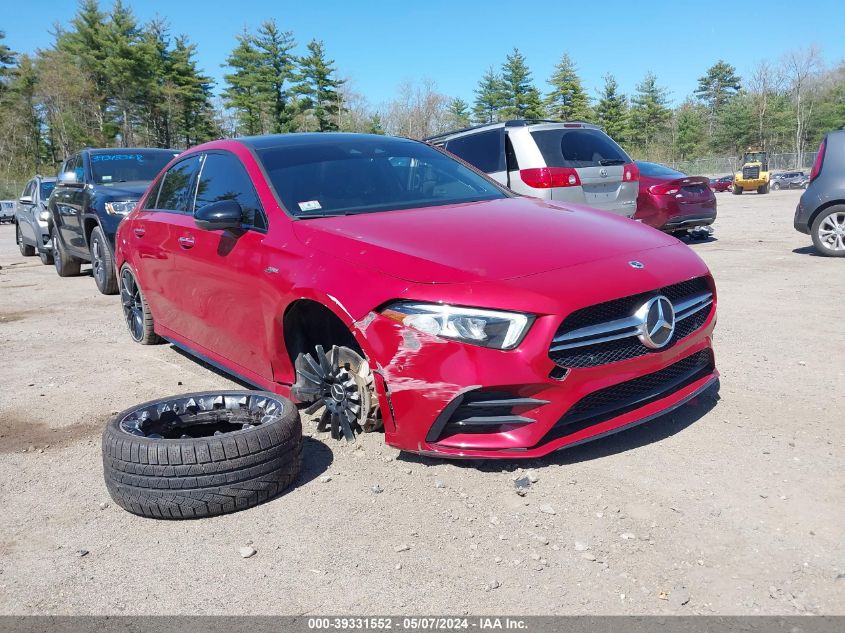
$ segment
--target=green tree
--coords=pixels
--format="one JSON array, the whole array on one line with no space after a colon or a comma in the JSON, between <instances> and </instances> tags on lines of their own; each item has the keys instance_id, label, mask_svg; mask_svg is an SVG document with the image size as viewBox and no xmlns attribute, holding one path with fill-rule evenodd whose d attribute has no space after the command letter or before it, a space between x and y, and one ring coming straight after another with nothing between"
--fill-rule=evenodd
<instances>
[{"instance_id":1,"label":"green tree","mask_svg":"<svg viewBox=\"0 0 845 633\"><path fill-rule=\"evenodd\" d=\"M470 126L470 113L468 104L462 98L454 98L449 103L447 107L448 114L451 119L450 126L454 128L464 128Z\"/></svg>"},{"instance_id":2,"label":"green tree","mask_svg":"<svg viewBox=\"0 0 845 633\"><path fill-rule=\"evenodd\" d=\"M720 59L707 70L704 76L698 78L698 86L693 94L708 108L708 132L711 136L717 116L733 95L739 91L741 86L739 77L734 66Z\"/></svg>"},{"instance_id":3,"label":"green tree","mask_svg":"<svg viewBox=\"0 0 845 633\"><path fill-rule=\"evenodd\" d=\"M209 140L219 135L213 120L213 110L211 102L212 92L212 79L199 71L195 58L196 46L188 41L185 35L176 38L174 47L167 57L165 69L165 93L168 100L174 104L172 142L169 138L165 146L173 146L173 141L186 147Z\"/></svg>"},{"instance_id":4,"label":"green tree","mask_svg":"<svg viewBox=\"0 0 845 633\"><path fill-rule=\"evenodd\" d=\"M755 124L754 105L753 98L747 93L741 92L728 101L720 111L714 129L713 146L717 152L739 155L748 147L756 144L757 136L757 129Z\"/></svg>"},{"instance_id":5,"label":"green tree","mask_svg":"<svg viewBox=\"0 0 845 633\"><path fill-rule=\"evenodd\" d=\"M373 134L384 135L385 133L381 122L381 118L378 113L374 113L370 118L368 127L367 132Z\"/></svg>"},{"instance_id":6,"label":"green tree","mask_svg":"<svg viewBox=\"0 0 845 633\"><path fill-rule=\"evenodd\" d=\"M265 95L271 109L271 131L275 133L292 131L292 120L295 109L292 103L294 74L296 59L292 51L295 46L295 41L291 32L279 30L275 20L268 20L262 24L253 40L258 53L259 67L258 87L260 92Z\"/></svg>"},{"instance_id":7,"label":"green tree","mask_svg":"<svg viewBox=\"0 0 845 633\"><path fill-rule=\"evenodd\" d=\"M474 102L473 113L476 122L482 124L495 122L499 120L501 111L505 104L504 88L501 76L496 73L491 66L483 75L475 91L476 98Z\"/></svg>"},{"instance_id":8,"label":"green tree","mask_svg":"<svg viewBox=\"0 0 845 633\"><path fill-rule=\"evenodd\" d=\"M630 117L630 137L633 143L646 152L658 141L659 137L666 132L671 115L671 111L668 106L668 98L666 89L658 86L656 76L650 70L644 78L636 87L636 91L631 100Z\"/></svg>"},{"instance_id":9,"label":"green tree","mask_svg":"<svg viewBox=\"0 0 845 633\"><path fill-rule=\"evenodd\" d=\"M312 40L307 46L309 54L299 59L300 68L298 78L300 82L297 87L297 92L303 96L305 109L311 113L315 119L319 131L335 131L339 129L338 121L340 104L338 90L344 82L337 78L333 60L328 59L326 55L323 41Z\"/></svg>"},{"instance_id":10,"label":"green tree","mask_svg":"<svg viewBox=\"0 0 845 633\"><path fill-rule=\"evenodd\" d=\"M596 121L610 137L620 142L628 138L628 104L626 96L619 91L618 84L614 76L607 73L604 77L604 85L599 95L599 99L595 107Z\"/></svg>"},{"instance_id":11,"label":"green tree","mask_svg":"<svg viewBox=\"0 0 845 633\"><path fill-rule=\"evenodd\" d=\"M681 159L699 158L706 146L707 111L701 107L687 100L674 113L674 124L675 128L674 139L674 155Z\"/></svg>"},{"instance_id":12,"label":"green tree","mask_svg":"<svg viewBox=\"0 0 845 633\"><path fill-rule=\"evenodd\" d=\"M266 131L264 126L265 110L265 92L262 88L261 75L262 56L254 43L254 39L249 33L245 32L237 36L238 43L225 62L234 71L223 76L227 85L222 94L227 105L236 112L240 132L249 135L259 134Z\"/></svg>"},{"instance_id":13,"label":"green tree","mask_svg":"<svg viewBox=\"0 0 845 633\"><path fill-rule=\"evenodd\" d=\"M533 84L532 75L524 57L516 47L508 54L502 68L501 82L505 105L502 111L502 116L506 118L539 119L544 117L540 94Z\"/></svg>"},{"instance_id":14,"label":"green tree","mask_svg":"<svg viewBox=\"0 0 845 633\"><path fill-rule=\"evenodd\" d=\"M591 120L594 116L589 104L589 98L583 88L581 80L578 74L574 63L567 53L564 53L556 66L552 75L548 82L553 87L545 99L546 112L553 118L564 120Z\"/></svg>"},{"instance_id":15,"label":"green tree","mask_svg":"<svg viewBox=\"0 0 845 633\"><path fill-rule=\"evenodd\" d=\"M4 89L7 78L10 76L12 69L16 63L17 59L17 54L14 52L6 45L2 41L5 37L5 33L0 30L0 95Z\"/></svg>"}]
</instances>

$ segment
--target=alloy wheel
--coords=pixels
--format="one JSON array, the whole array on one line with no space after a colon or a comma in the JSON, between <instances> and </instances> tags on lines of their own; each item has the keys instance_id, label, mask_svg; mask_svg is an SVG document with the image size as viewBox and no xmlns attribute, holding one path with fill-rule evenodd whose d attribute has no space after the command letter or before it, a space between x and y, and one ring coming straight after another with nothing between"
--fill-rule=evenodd
<instances>
[{"instance_id":1,"label":"alloy wheel","mask_svg":"<svg viewBox=\"0 0 845 633\"><path fill-rule=\"evenodd\" d=\"M832 213L822 220L819 226L818 233L819 239L824 246L834 251L845 251L845 211Z\"/></svg>"},{"instance_id":2,"label":"alloy wheel","mask_svg":"<svg viewBox=\"0 0 845 633\"><path fill-rule=\"evenodd\" d=\"M121 274L121 284L120 291L122 307L124 315L130 334L135 341L139 341L143 338L144 332L144 322L143 305L140 290L134 277L128 269Z\"/></svg>"},{"instance_id":3,"label":"alloy wheel","mask_svg":"<svg viewBox=\"0 0 845 633\"><path fill-rule=\"evenodd\" d=\"M98 238L95 236L91 243L92 265L92 272L99 286L105 285L105 266L102 254L102 246Z\"/></svg>"}]
</instances>

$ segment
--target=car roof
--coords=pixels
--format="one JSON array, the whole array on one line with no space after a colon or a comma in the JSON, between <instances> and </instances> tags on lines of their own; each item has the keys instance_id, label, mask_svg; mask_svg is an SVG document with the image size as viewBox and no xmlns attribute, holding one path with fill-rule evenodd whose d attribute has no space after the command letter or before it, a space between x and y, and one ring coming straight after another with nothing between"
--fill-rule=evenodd
<instances>
[{"instance_id":1,"label":"car roof","mask_svg":"<svg viewBox=\"0 0 845 633\"><path fill-rule=\"evenodd\" d=\"M582 128L602 130L600 127L589 122L580 120L563 121L557 120L535 119L514 119L510 120L478 125L460 129L453 130L425 138L422 140L429 142L443 141L456 136L483 131L505 128L536 127L541 127L545 129L551 129L561 127Z\"/></svg>"},{"instance_id":2,"label":"car roof","mask_svg":"<svg viewBox=\"0 0 845 633\"><path fill-rule=\"evenodd\" d=\"M121 152L123 153L128 152L146 151L176 154L180 152L180 150L164 148L156 148L135 147L131 148L86 148L81 151L93 154L101 154Z\"/></svg>"},{"instance_id":3,"label":"car roof","mask_svg":"<svg viewBox=\"0 0 845 633\"><path fill-rule=\"evenodd\" d=\"M284 147L290 147L311 144L327 144L359 141L357 142L376 141L382 143L389 142L401 143L418 142L407 138L382 135L338 132L307 132L303 133L292 133L256 136L238 137L233 140L256 150Z\"/></svg>"}]
</instances>

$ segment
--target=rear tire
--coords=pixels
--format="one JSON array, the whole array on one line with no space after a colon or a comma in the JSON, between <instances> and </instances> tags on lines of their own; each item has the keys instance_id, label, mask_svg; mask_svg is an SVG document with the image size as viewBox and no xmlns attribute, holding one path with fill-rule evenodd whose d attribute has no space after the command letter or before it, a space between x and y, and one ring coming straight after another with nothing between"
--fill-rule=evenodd
<instances>
[{"instance_id":1,"label":"rear tire","mask_svg":"<svg viewBox=\"0 0 845 633\"><path fill-rule=\"evenodd\" d=\"M92 274L95 280L97 286L101 293L105 295L113 295L118 293L118 283L113 255L100 226L93 228L90 238L90 247L92 267Z\"/></svg>"},{"instance_id":2,"label":"rear tire","mask_svg":"<svg viewBox=\"0 0 845 633\"><path fill-rule=\"evenodd\" d=\"M741 186L735 185L734 184L732 191L733 195L741 195L743 191Z\"/></svg>"},{"instance_id":3,"label":"rear tire","mask_svg":"<svg viewBox=\"0 0 845 633\"><path fill-rule=\"evenodd\" d=\"M81 261L65 253L56 234L56 229L54 228L51 234L54 264L58 276L65 277L78 276L80 273Z\"/></svg>"},{"instance_id":4,"label":"rear tire","mask_svg":"<svg viewBox=\"0 0 845 633\"><path fill-rule=\"evenodd\" d=\"M757 188L757 193L760 194L768 194L769 192L769 183L767 183Z\"/></svg>"},{"instance_id":5,"label":"rear tire","mask_svg":"<svg viewBox=\"0 0 845 633\"><path fill-rule=\"evenodd\" d=\"M771 184L771 189L776 191L780 189L781 187L779 183L777 182L773 183L775 184Z\"/></svg>"},{"instance_id":6,"label":"rear tire","mask_svg":"<svg viewBox=\"0 0 845 633\"><path fill-rule=\"evenodd\" d=\"M15 225L16 235L16 241L19 247L20 255L27 257L35 255L35 249L33 246L25 244L18 224L16 221Z\"/></svg>"},{"instance_id":7,"label":"rear tire","mask_svg":"<svg viewBox=\"0 0 845 633\"><path fill-rule=\"evenodd\" d=\"M54 260L53 256L52 251L41 250L38 254L42 264L46 265L50 265L54 264Z\"/></svg>"},{"instance_id":8,"label":"rear tire","mask_svg":"<svg viewBox=\"0 0 845 633\"><path fill-rule=\"evenodd\" d=\"M841 234L845 227L845 205L836 205L824 210L812 223L811 235L815 248L823 255L831 257L845 257L845 234ZM835 233L839 226L840 234Z\"/></svg>"},{"instance_id":9,"label":"rear tire","mask_svg":"<svg viewBox=\"0 0 845 633\"><path fill-rule=\"evenodd\" d=\"M143 345L151 345L163 343L163 339L155 333L153 316L134 275L133 271L127 264L121 269L120 288L121 302L125 320L131 337L136 342Z\"/></svg>"}]
</instances>

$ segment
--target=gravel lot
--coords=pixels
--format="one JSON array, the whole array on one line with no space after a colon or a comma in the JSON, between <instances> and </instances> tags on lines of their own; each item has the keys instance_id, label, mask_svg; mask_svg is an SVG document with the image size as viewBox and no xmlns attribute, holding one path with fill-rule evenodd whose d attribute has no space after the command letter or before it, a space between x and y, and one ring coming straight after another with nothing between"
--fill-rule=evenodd
<instances>
[{"instance_id":1,"label":"gravel lot","mask_svg":"<svg viewBox=\"0 0 845 633\"><path fill-rule=\"evenodd\" d=\"M110 414L140 401L186 391L233 387L233 382L166 345L145 348L129 342L116 297L100 296L89 276L61 279L36 259L18 255L12 225L0 228L0 614L322 614L329 613L696 614L845 614L845 480L843 473L845 390L845 261L814 256L809 238L792 231L792 215L800 192L783 191L764 196L718 194L720 212L714 239L693 246L713 269L721 295L716 358L723 377L720 402L701 399L644 426L531 463L453 463L415 457L387 448L380 434L366 435L353 446L333 441L306 419L306 469L293 490L263 506L225 517L183 522L147 520L128 514L110 501L102 479L100 433ZM526 468L538 477L525 497L515 495L513 481ZM238 550L248 544L258 553L244 560Z\"/></svg>"}]
</instances>

